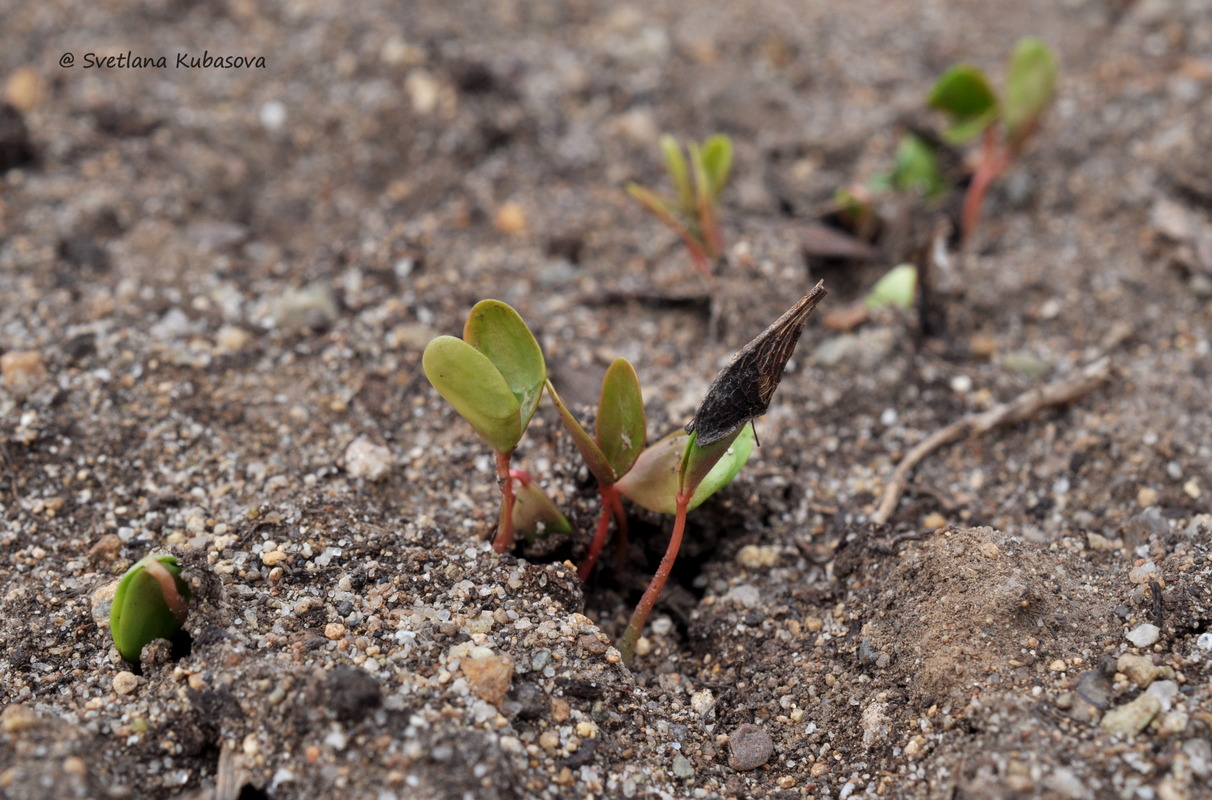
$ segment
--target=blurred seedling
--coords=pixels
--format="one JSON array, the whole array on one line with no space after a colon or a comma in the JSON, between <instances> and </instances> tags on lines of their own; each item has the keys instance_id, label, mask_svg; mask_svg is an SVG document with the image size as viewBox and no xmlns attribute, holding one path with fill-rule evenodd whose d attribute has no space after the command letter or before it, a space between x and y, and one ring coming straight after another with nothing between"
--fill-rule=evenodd
<instances>
[{"instance_id":1,"label":"blurred seedling","mask_svg":"<svg viewBox=\"0 0 1212 800\"><path fill-rule=\"evenodd\" d=\"M646 443L646 425L640 384L634 368L625 358L618 358L609 367L604 377L592 436L579 424L559 396L551 382L547 381L547 390L566 429L570 434L586 465L597 481L601 498L601 507L597 527L587 555L577 571L582 580L588 579L604 544L612 517L615 523L617 547L620 553L625 552L627 537L627 521L617 484L634 466Z\"/></svg>"},{"instance_id":2,"label":"blurred seedling","mask_svg":"<svg viewBox=\"0 0 1212 800\"><path fill-rule=\"evenodd\" d=\"M546 381L546 366L539 344L516 310L498 300L485 300L475 304L466 321L462 339L441 335L428 344L422 358L424 373L441 396L460 414L493 450L502 498L498 527L492 544L497 553L504 553L513 546L518 524L567 526L566 519L549 516L554 507L527 475L511 469L511 458L537 407ZM523 506L515 508L521 496Z\"/></svg>"},{"instance_id":3,"label":"blurred seedling","mask_svg":"<svg viewBox=\"0 0 1212 800\"><path fill-rule=\"evenodd\" d=\"M938 80L928 95L928 105L948 116L950 122L943 136L950 143L959 144L981 136L981 143L973 175L964 200L961 223L961 237L968 241L979 222L984 196L990 185L1008 169L1037 128L1044 112L1054 97L1058 66L1052 50L1040 39L1028 36L1017 43L1010 57L1003 96L999 98L985 73L971 64L958 64L948 69Z\"/></svg>"},{"instance_id":4,"label":"blurred seedling","mask_svg":"<svg viewBox=\"0 0 1212 800\"><path fill-rule=\"evenodd\" d=\"M888 307L909 310L914 307L918 292L918 269L912 264L905 263L895 266L881 277L864 298L864 308L871 310Z\"/></svg>"},{"instance_id":5,"label":"blurred seedling","mask_svg":"<svg viewBox=\"0 0 1212 800\"><path fill-rule=\"evenodd\" d=\"M660 143L668 174L674 190L674 197L662 195L635 183L629 183L625 189L645 208L677 233L689 251L695 266L704 276L710 277L725 247L718 212L719 197L728 180L732 166L733 150L731 140L725 135L717 134L710 136L700 145L690 141L685 155L675 138L668 134L661 136Z\"/></svg>"},{"instance_id":6,"label":"blurred seedling","mask_svg":"<svg viewBox=\"0 0 1212 800\"><path fill-rule=\"evenodd\" d=\"M671 572L684 534L688 512L735 477L747 460L757 440L752 421L765 413L814 306L827 294L819 283L771 326L742 348L717 376L685 431L663 439L644 451L617 486L624 495L646 508L676 515L668 548L653 578L632 615L619 647L625 662L631 662L637 640Z\"/></svg>"},{"instance_id":7,"label":"blurred seedling","mask_svg":"<svg viewBox=\"0 0 1212 800\"><path fill-rule=\"evenodd\" d=\"M859 239L865 241L871 239L876 222L875 203L876 199L889 193L916 193L930 202L937 202L945 193L948 183L939 165L938 157L933 147L916 134L906 133L899 141L893 167L890 171L876 175L864 183L858 183L838 189L835 196L835 207Z\"/></svg>"},{"instance_id":8,"label":"blurred seedling","mask_svg":"<svg viewBox=\"0 0 1212 800\"><path fill-rule=\"evenodd\" d=\"M138 664L144 646L156 639L169 639L180 629L186 620L191 593L189 586L180 576L180 569L176 558L170 555L148 555L132 566L120 580L111 606L110 621L111 636L119 653L126 662Z\"/></svg>"}]
</instances>

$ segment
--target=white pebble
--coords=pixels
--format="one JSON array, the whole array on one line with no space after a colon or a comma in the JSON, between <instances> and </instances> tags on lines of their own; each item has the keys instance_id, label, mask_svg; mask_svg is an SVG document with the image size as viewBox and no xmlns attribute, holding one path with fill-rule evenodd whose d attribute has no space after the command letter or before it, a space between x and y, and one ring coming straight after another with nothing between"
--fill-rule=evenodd
<instances>
[{"instance_id":1,"label":"white pebble","mask_svg":"<svg viewBox=\"0 0 1212 800\"><path fill-rule=\"evenodd\" d=\"M1134 645L1138 647L1146 647L1157 642L1160 636L1160 629L1155 625L1149 623L1145 623L1138 626L1126 634L1126 638Z\"/></svg>"}]
</instances>

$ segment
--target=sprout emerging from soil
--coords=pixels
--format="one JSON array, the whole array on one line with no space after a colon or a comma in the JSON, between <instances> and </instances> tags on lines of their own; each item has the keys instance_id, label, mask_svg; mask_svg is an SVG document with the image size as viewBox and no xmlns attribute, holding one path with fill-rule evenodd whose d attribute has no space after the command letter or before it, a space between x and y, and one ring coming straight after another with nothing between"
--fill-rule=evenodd
<instances>
[{"instance_id":1,"label":"sprout emerging from soil","mask_svg":"<svg viewBox=\"0 0 1212 800\"><path fill-rule=\"evenodd\" d=\"M578 423L550 382L539 344L515 310L496 300L481 301L471 310L462 339L442 335L429 343L422 358L425 374L437 390L494 450L503 497L495 550L501 554L512 546L516 532L569 531L569 523L527 473L510 467L512 454L535 411L544 388L549 393L561 419L598 484L602 502L597 529L578 575L586 581L597 561L613 518L621 553L625 551L627 523L622 496L650 510L675 515L674 527L665 555L632 616L619 647L625 660L630 663L638 637L670 574L685 531L687 513L730 482L747 461L757 441L752 421L765 413L813 308L827 293L820 283L766 330L739 351L716 378L687 428L646 447L646 423L640 384L633 366L624 358L615 359L604 375L593 436Z\"/></svg>"},{"instance_id":2,"label":"sprout emerging from soil","mask_svg":"<svg viewBox=\"0 0 1212 800\"><path fill-rule=\"evenodd\" d=\"M950 123L944 135L951 143L961 143L981 135L981 146L975 170L964 201L962 216L962 236L968 240L979 222L984 196L990 184L1007 170L1037 128L1042 115L1054 97L1058 66L1052 50L1039 38L1028 37L1019 41L1013 50L1008 67L1004 95L999 99L984 72L973 65L959 64L948 69L935 84L928 96L928 105L948 115Z\"/></svg>"},{"instance_id":3,"label":"sprout emerging from soil","mask_svg":"<svg viewBox=\"0 0 1212 800\"><path fill-rule=\"evenodd\" d=\"M671 572L684 533L689 510L732 480L747 460L757 439L751 422L765 413L814 306L827 294L820 283L771 326L740 350L717 376L685 432L662 440L641 454L631 472L620 481L619 490L644 507L668 513L671 498L675 522L668 547L651 582L634 611L619 646L625 663L631 663L637 640ZM670 470L671 456L681 450L675 469Z\"/></svg>"},{"instance_id":4,"label":"sprout emerging from soil","mask_svg":"<svg viewBox=\"0 0 1212 800\"><path fill-rule=\"evenodd\" d=\"M149 556L140 560L129 569L119 582L111 608L110 621L111 636L120 655L128 662L137 664L144 646L156 639L171 637L181 628L187 616L191 591L179 574L180 569L176 558L170 555Z\"/></svg>"},{"instance_id":5,"label":"sprout emerging from soil","mask_svg":"<svg viewBox=\"0 0 1212 800\"><path fill-rule=\"evenodd\" d=\"M731 140L726 136L718 134L710 136L700 145L690 141L686 156L675 138L667 134L661 137L660 143L669 177L675 192L675 197L663 196L635 183L629 183L625 189L645 208L677 233L691 254L695 267L706 277L713 275L713 267L723 253L724 245L718 213L718 199L730 175L733 153Z\"/></svg>"},{"instance_id":6,"label":"sprout emerging from soil","mask_svg":"<svg viewBox=\"0 0 1212 800\"><path fill-rule=\"evenodd\" d=\"M511 457L539 404L547 375L543 354L535 338L518 313L511 306L496 300L484 300L474 306L466 321L462 339L442 335L429 343L422 357L423 368L430 383L473 428L494 452L502 500L498 527L492 546L502 554L512 547L515 539L515 511L517 474L511 470ZM545 514L548 505L536 500L541 491L531 483L523 482L530 509L540 508ZM528 511L521 516L522 521L541 519Z\"/></svg>"},{"instance_id":7,"label":"sprout emerging from soil","mask_svg":"<svg viewBox=\"0 0 1212 800\"><path fill-rule=\"evenodd\" d=\"M547 390L565 426L598 484L601 497L601 508L597 528L588 553L578 570L578 574L582 581L588 580L605 541L611 519L615 521L617 549L620 554L625 552L627 537L627 521L617 484L633 467L644 448L646 441L646 425L640 382L632 365L625 358L618 358L609 367L603 379L593 437L578 423L559 396L551 382L547 381Z\"/></svg>"}]
</instances>

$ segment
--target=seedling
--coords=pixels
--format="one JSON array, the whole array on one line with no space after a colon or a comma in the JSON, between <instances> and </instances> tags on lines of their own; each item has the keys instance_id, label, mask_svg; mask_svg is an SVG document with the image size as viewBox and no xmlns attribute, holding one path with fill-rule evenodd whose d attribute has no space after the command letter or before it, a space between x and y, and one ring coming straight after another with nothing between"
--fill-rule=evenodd
<instances>
[{"instance_id":1,"label":"seedling","mask_svg":"<svg viewBox=\"0 0 1212 800\"><path fill-rule=\"evenodd\" d=\"M660 143L669 176L675 192L675 197L663 196L635 183L629 183L625 189L645 208L677 233L691 254L695 266L705 277L710 277L724 249L723 237L718 214L718 199L729 178L733 153L731 140L726 136L718 134L708 137L700 146L690 141L686 156L674 137L667 134L661 137Z\"/></svg>"},{"instance_id":2,"label":"seedling","mask_svg":"<svg viewBox=\"0 0 1212 800\"><path fill-rule=\"evenodd\" d=\"M111 636L121 657L131 663L138 663L143 647L155 639L171 637L181 628L187 616L191 590L180 576L180 569L176 558L170 555L148 555L132 566L120 580L111 606L110 621Z\"/></svg>"},{"instance_id":3,"label":"seedling","mask_svg":"<svg viewBox=\"0 0 1212 800\"><path fill-rule=\"evenodd\" d=\"M586 557L578 570L579 578L587 580L602 549L612 517L615 523L619 552L625 552L627 536L626 516L616 484L631 470L644 448L646 441L646 425L640 384L634 368L625 358L618 358L608 368L603 380L593 436L589 435L568 410L551 383L547 381L547 389L565 427L573 439L589 470L597 480L601 497L601 508L597 528Z\"/></svg>"},{"instance_id":4,"label":"seedling","mask_svg":"<svg viewBox=\"0 0 1212 800\"><path fill-rule=\"evenodd\" d=\"M1040 39L1028 36L1018 42L1009 60L1004 96L999 98L983 71L971 64L958 64L946 70L929 93L928 105L948 115L950 122L944 137L952 143L961 143L981 135L981 147L973 176L964 200L961 225L963 239L968 240L979 221L984 196L990 184L1007 170L1037 128L1042 115L1054 96L1058 68L1055 57L1049 47Z\"/></svg>"},{"instance_id":5,"label":"seedling","mask_svg":"<svg viewBox=\"0 0 1212 800\"><path fill-rule=\"evenodd\" d=\"M626 521L622 496L651 510L676 516L667 551L631 618L620 645L625 661L631 661L637 639L671 572L685 530L687 513L730 482L745 464L758 440L752 421L765 413L812 310L827 293L820 283L770 327L739 351L717 376L691 422L682 430L645 448L646 426L640 385L633 366L623 358L613 361L604 378L592 437L573 416L548 379L540 346L515 310L496 300L484 300L472 308L461 339L443 335L428 343L422 361L426 375L437 390L494 450L503 497L499 527L493 546L499 554L513 545L515 531L570 530L568 522L527 473L511 468L509 459L534 413L544 388L548 391L564 425L599 485L602 506L595 535L578 575L587 579L602 549L612 518L618 531L618 542L626 543Z\"/></svg>"},{"instance_id":6,"label":"seedling","mask_svg":"<svg viewBox=\"0 0 1212 800\"><path fill-rule=\"evenodd\" d=\"M484 300L474 306L466 321L462 339L442 335L429 343L422 357L423 369L431 384L472 427L494 452L502 500L497 532L493 542L496 552L503 553L512 547L515 537L516 474L511 471L511 458L537 407L546 381L546 367L541 348L521 317L513 308L497 300Z\"/></svg>"},{"instance_id":7,"label":"seedling","mask_svg":"<svg viewBox=\"0 0 1212 800\"><path fill-rule=\"evenodd\" d=\"M907 310L912 309L917 295L918 283L917 268L911 264L901 264L888 271L879 279L864 299L864 308L871 309L893 307Z\"/></svg>"},{"instance_id":8,"label":"seedling","mask_svg":"<svg viewBox=\"0 0 1212 800\"><path fill-rule=\"evenodd\" d=\"M527 472L511 468L510 473L514 481L515 499L512 515L513 529L531 541L553 533L570 533L573 527Z\"/></svg>"},{"instance_id":9,"label":"seedling","mask_svg":"<svg viewBox=\"0 0 1212 800\"><path fill-rule=\"evenodd\" d=\"M671 494L675 521L667 551L631 618L619 646L625 663L631 662L637 640L671 572L684 532L689 509L731 480L747 460L757 437L751 422L765 413L813 308L827 293L820 283L772 325L741 349L716 377L691 422L686 427L686 438L671 482L670 457L679 438L664 439L645 452L620 483L619 490L643 506L666 511ZM752 440L747 442L741 438L747 431Z\"/></svg>"}]
</instances>

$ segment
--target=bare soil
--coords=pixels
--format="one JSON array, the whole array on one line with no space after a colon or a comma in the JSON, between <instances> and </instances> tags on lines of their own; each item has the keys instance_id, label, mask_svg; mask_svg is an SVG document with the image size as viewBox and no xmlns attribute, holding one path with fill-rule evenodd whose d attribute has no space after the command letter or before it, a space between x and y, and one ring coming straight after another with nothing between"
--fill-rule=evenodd
<instances>
[{"instance_id":1,"label":"bare soil","mask_svg":"<svg viewBox=\"0 0 1212 800\"><path fill-rule=\"evenodd\" d=\"M0 796L8 798L848 798L1212 798L1212 369L1212 155L1212 11L1205 0L979 3L769 1L731 4L186 2L41 1L0 7L0 473ZM672 520L635 510L627 564L607 557L586 586L574 574L594 526L596 490L546 403L516 454L568 513L576 532L497 557L485 543L498 504L491 455L424 380L419 354L433 335L457 332L474 301L493 296L515 305L536 331L561 394L589 420L603 370L618 355L633 361L644 385L651 439L684 424L725 359L822 278L829 289L759 430L761 446L734 484L693 513L680 562L630 669L613 646L667 542ZM1061 60L1060 94L1028 152L991 191L977 238L937 270L928 332L916 315L881 315L850 331L823 326L823 314L850 306L893 264L915 257L946 210L886 200L884 228L839 255L828 215L837 190L885 171L906 128L938 128L922 97L944 67L967 59L1000 76L1005 56L1021 35L1043 36ZM624 195L625 181L661 184L656 138L664 130L684 138L729 133L738 153L722 211L729 248L715 279L699 277L677 239ZM179 556L196 595L183 637L148 647L138 668L123 663L109 639L107 591L136 559L160 549ZM1071 403L942 448L921 463L888 525L872 524L881 492L906 451L937 429L1106 358L1112 379ZM176 67L180 55L264 57L264 66ZM377 480L360 454L368 443L391 467ZM128 53L166 66L89 62ZM953 151L948 168L962 179L966 151Z\"/></svg>"}]
</instances>

